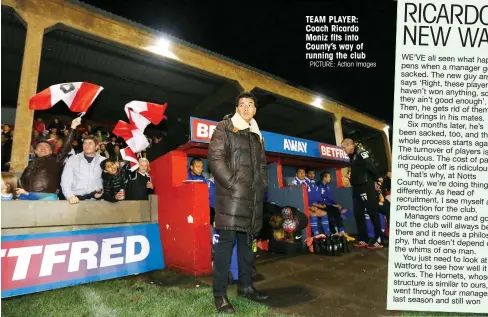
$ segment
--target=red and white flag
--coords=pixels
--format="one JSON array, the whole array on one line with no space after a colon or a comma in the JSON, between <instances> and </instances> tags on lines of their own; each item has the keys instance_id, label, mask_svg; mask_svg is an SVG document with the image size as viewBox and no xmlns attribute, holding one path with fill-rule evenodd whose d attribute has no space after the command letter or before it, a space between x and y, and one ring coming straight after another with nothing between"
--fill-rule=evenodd
<instances>
[{"instance_id":1,"label":"red and white flag","mask_svg":"<svg viewBox=\"0 0 488 317\"><path fill-rule=\"evenodd\" d=\"M65 83L54 85L42 91L31 98L29 102L29 110L46 110L52 107L60 101L64 101L71 111L74 112L86 113L88 109L99 94L103 89L103 87L93 84L85 82L74 82L70 83Z\"/></svg>"},{"instance_id":2,"label":"red and white flag","mask_svg":"<svg viewBox=\"0 0 488 317\"><path fill-rule=\"evenodd\" d=\"M139 153L148 147L149 143L144 134L145 128L151 123L157 125L166 117L164 113L168 104L161 105L138 101L132 101L125 106L125 111L129 119L130 123L119 120L113 131L113 133L122 138L128 145L134 153Z\"/></svg>"},{"instance_id":3,"label":"red and white flag","mask_svg":"<svg viewBox=\"0 0 488 317\"><path fill-rule=\"evenodd\" d=\"M138 166L139 166L137 157L135 153L129 148L131 147L126 147L128 148L121 149L120 152L123 159L124 160L129 162L131 167L130 170L133 171L137 170Z\"/></svg>"},{"instance_id":4,"label":"red and white flag","mask_svg":"<svg viewBox=\"0 0 488 317\"><path fill-rule=\"evenodd\" d=\"M167 102L163 105L139 101L133 101L125 105L125 111L129 119L129 123L119 120L112 132L116 135L124 139L129 147L124 150L123 158L127 160L131 162L131 170L135 170L138 166L138 162L134 153L139 153L147 148L150 144L144 134L145 128L151 123L157 126L163 119L167 119L164 113L167 106ZM124 158L125 154L129 158L134 158L132 159L128 159ZM134 162L136 165L132 165Z\"/></svg>"},{"instance_id":5,"label":"red and white flag","mask_svg":"<svg viewBox=\"0 0 488 317\"><path fill-rule=\"evenodd\" d=\"M157 126L163 119L167 119L164 113L168 104L161 105L147 102L135 101L129 102L131 103L126 104L124 109L129 119L135 123L139 129L143 130L151 123Z\"/></svg>"}]
</instances>

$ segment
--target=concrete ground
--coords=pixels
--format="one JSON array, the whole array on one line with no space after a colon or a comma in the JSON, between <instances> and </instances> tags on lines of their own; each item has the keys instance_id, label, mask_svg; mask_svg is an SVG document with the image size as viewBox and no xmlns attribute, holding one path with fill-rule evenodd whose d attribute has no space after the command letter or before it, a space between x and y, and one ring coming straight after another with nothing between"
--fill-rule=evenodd
<instances>
[{"instance_id":1,"label":"concrete ground","mask_svg":"<svg viewBox=\"0 0 488 317\"><path fill-rule=\"evenodd\" d=\"M388 249L372 251L363 249L355 249L350 253L332 257L307 253L291 257L262 252L257 259L257 269L259 273L255 280L255 287L269 294L270 298L266 303L269 307L279 312L302 316L343 317L360 316L364 317L389 316L394 316L396 312L386 310ZM211 284L211 277L200 279L206 283ZM236 292L237 287L234 285L229 288L229 292Z\"/></svg>"}]
</instances>

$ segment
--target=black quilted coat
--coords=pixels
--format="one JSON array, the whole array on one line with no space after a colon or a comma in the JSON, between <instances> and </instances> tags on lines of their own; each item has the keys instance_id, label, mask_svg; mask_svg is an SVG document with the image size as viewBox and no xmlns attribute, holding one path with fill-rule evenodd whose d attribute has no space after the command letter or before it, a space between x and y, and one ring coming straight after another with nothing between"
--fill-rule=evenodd
<instances>
[{"instance_id":1,"label":"black quilted coat","mask_svg":"<svg viewBox=\"0 0 488 317\"><path fill-rule=\"evenodd\" d=\"M257 134L253 133L248 129L244 130L235 130L231 119L225 119L219 123L212 136L208 153L208 161L210 169L215 179L216 192L215 213L215 229L221 229L245 232L249 234L257 233L261 230L263 219L263 203L264 195L267 185L267 170L265 156L264 145Z\"/></svg>"}]
</instances>

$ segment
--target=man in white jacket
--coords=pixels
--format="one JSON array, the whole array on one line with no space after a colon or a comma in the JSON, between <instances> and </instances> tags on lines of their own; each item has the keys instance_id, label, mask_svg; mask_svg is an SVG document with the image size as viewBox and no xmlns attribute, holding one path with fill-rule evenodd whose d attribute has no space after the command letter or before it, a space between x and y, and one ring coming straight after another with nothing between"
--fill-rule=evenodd
<instances>
[{"instance_id":1,"label":"man in white jacket","mask_svg":"<svg viewBox=\"0 0 488 317\"><path fill-rule=\"evenodd\" d=\"M96 153L98 147L97 140L92 136L88 136L83 141L83 152L76 155L72 155L67 161L62 174L61 183L61 187L64 195L71 204L75 204L79 202L80 199L100 198L102 195L103 186L102 179L102 172L100 164L105 158Z\"/></svg>"}]
</instances>

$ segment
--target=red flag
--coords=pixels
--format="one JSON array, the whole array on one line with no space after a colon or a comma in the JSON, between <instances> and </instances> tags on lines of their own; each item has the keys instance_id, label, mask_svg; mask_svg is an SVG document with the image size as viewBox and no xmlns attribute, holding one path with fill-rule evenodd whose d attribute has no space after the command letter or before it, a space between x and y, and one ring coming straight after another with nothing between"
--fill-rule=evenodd
<instances>
[{"instance_id":1,"label":"red flag","mask_svg":"<svg viewBox=\"0 0 488 317\"><path fill-rule=\"evenodd\" d=\"M137 129L137 128L134 123L129 124L123 121L119 120L112 132L116 135L124 139L125 140L132 138L132 131Z\"/></svg>"},{"instance_id":2,"label":"red flag","mask_svg":"<svg viewBox=\"0 0 488 317\"><path fill-rule=\"evenodd\" d=\"M61 100L63 100L72 112L86 112L100 92L103 90L103 87L85 82L75 82L71 83L66 83L54 85L42 91L31 98L29 102L29 110L46 110L52 107Z\"/></svg>"}]
</instances>

